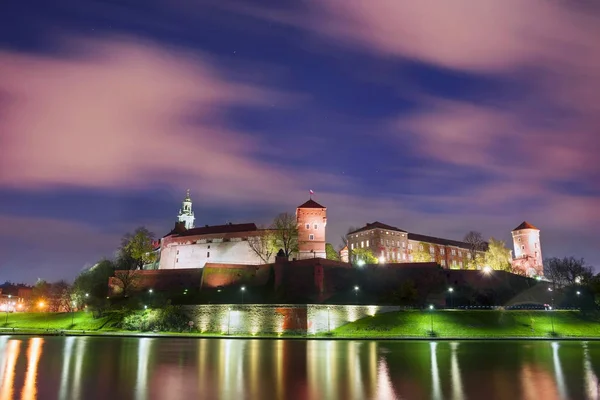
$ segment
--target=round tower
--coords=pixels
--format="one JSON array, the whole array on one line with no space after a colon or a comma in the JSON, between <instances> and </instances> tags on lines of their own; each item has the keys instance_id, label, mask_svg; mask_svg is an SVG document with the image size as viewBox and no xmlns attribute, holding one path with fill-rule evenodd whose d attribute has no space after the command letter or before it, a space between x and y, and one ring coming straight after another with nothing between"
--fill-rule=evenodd
<instances>
[{"instance_id":1,"label":"round tower","mask_svg":"<svg viewBox=\"0 0 600 400\"><path fill-rule=\"evenodd\" d=\"M296 208L296 216L298 227L298 259L319 258L326 258L326 225L327 221L326 214L326 208L311 199Z\"/></svg>"},{"instance_id":2,"label":"round tower","mask_svg":"<svg viewBox=\"0 0 600 400\"><path fill-rule=\"evenodd\" d=\"M515 258L513 262L514 266L525 271L528 276L543 276L543 266L540 237L540 230L531 224L525 221L512 231L514 254Z\"/></svg>"},{"instance_id":3,"label":"round tower","mask_svg":"<svg viewBox=\"0 0 600 400\"><path fill-rule=\"evenodd\" d=\"M190 229L194 228L194 222L195 218L194 213L192 209L192 201L190 195L190 190L188 189L186 193L186 196L182 203L182 207L179 211L178 216L178 221L184 223L186 229Z\"/></svg>"}]
</instances>

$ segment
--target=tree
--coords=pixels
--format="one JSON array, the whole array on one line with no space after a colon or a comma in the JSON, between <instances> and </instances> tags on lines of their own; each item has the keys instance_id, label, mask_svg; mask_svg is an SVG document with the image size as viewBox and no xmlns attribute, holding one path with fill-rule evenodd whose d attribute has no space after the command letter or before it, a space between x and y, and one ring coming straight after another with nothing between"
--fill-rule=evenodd
<instances>
[{"instance_id":1,"label":"tree","mask_svg":"<svg viewBox=\"0 0 600 400\"><path fill-rule=\"evenodd\" d=\"M331 243L326 243L326 248L325 246L326 254L326 258L330 260L334 260L338 261L340 260L340 256Z\"/></svg>"},{"instance_id":2,"label":"tree","mask_svg":"<svg viewBox=\"0 0 600 400\"><path fill-rule=\"evenodd\" d=\"M139 227L132 233L127 233L122 239L121 246L118 252L117 268L122 270L141 269L144 264L151 263L156 260L156 255L151 251L153 250L154 234L144 227Z\"/></svg>"},{"instance_id":3,"label":"tree","mask_svg":"<svg viewBox=\"0 0 600 400\"><path fill-rule=\"evenodd\" d=\"M251 250L266 264L270 262L273 255L277 250L275 243L275 236L272 230L265 229L261 229L260 234L248 238L248 244Z\"/></svg>"},{"instance_id":4,"label":"tree","mask_svg":"<svg viewBox=\"0 0 600 400\"><path fill-rule=\"evenodd\" d=\"M277 249L282 249L285 256L289 259L290 256L298 251L298 228L295 216L288 213L280 213L274 220L271 228L274 236L274 244Z\"/></svg>"},{"instance_id":5,"label":"tree","mask_svg":"<svg viewBox=\"0 0 600 400\"><path fill-rule=\"evenodd\" d=\"M114 274L116 266L113 260L103 259L90 268L83 271L78 275L73 284L74 301L79 305L86 303L95 303L95 300L104 300L108 294L108 282L110 277Z\"/></svg>"},{"instance_id":6,"label":"tree","mask_svg":"<svg viewBox=\"0 0 600 400\"><path fill-rule=\"evenodd\" d=\"M482 234L476 231L469 231L462 240L469 245L470 260L468 264L475 264L475 260L477 260L478 255L485 251L485 246L486 244Z\"/></svg>"},{"instance_id":7,"label":"tree","mask_svg":"<svg viewBox=\"0 0 600 400\"><path fill-rule=\"evenodd\" d=\"M140 274L138 270L131 269L133 270L115 270L114 277L117 285L122 294L126 297L135 289L140 278Z\"/></svg>"},{"instance_id":8,"label":"tree","mask_svg":"<svg viewBox=\"0 0 600 400\"><path fill-rule=\"evenodd\" d=\"M342 248L348 245L348 241L347 237L349 233L353 232L360 229L352 226L350 226L347 231L346 234L341 236L342 241L343 245Z\"/></svg>"},{"instance_id":9,"label":"tree","mask_svg":"<svg viewBox=\"0 0 600 400\"><path fill-rule=\"evenodd\" d=\"M432 262L432 258L433 256L430 252L426 251L424 245L420 243L416 249L414 249L414 245L413 244L413 249L411 253L412 257L412 262Z\"/></svg>"},{"instance_id":10,"label":"tree","mask_svg":"<svg viewBox=\"0 0 600 400\"><path fill-rule=\"evenodd\" d=\"M352 254L351 261L354 264L358 264L356 263L362 262L366 264L376 264L378 261L377 257L373 253L371 249L365 248L354 248L351 253Z\"/></svg>"},{"instance_id":11,"label":"tree","mask_svg":"<svg viewBox=\"0 0 600 400\"><path fill-rule=\"evenodd\" d=\"M488 266L494 270L500 270L512 272L511 254L510 250L506 247L504 242L500 240L496 240L492 237L489 241L487 249L481 258L481 256L475 257L478 263L480 259L482 265Z\"/></svg>"},{"instance_id":12,"label":"tree","mask_svg":"<svg viewBox=\"0 0 600 400\"><path fill-rule=\"evenodd\" d=\"M586 265L584 259L578 259L571 257L557 258L555 257L544 260L544 274L552 281L555 286L567 286L579 283L585 283L591 280L593 276L592 269L591 267Z\"/></svg>"}]
</instances>

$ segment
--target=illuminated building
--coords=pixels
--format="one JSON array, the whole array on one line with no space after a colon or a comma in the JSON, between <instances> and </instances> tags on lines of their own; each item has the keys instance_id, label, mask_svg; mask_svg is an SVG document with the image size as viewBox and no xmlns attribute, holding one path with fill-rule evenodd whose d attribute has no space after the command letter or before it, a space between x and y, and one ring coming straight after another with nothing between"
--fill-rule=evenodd
<instances>
[{"instance_id":1,"label":"illuminated building","mask_svg":"<svg viewBox=\"0 0 600 400\"><path fill-rule=\"evenodd\" d=\"M540 229L525 221L512 231L514 251L513 268L519 269L524 272L527 276L543 276L543 267L540 237Z\"/></svg>"},{"instance_id":2,"label":"illuminated building","mask_svg":"<svg viewBox=\"0 0 600 400\"><path fill-rule=\"evenodd\" d=\"M267 232L258 228L255 223L231 224L213 226L193 227L195 218L192 209L192 202L188 191L178 216L174 229L162 238L156 246L156 251L159 256L158 269L177 269L202 268L208 263L252 265L264 264L274 261L275 253L265 261L250 247L249 240L258 240ZM291 257L301 259L314 258L326 258L325 246L326 224L326 208L311 199L296 208L296 219L298 226L298 252Z\"/></svg>"},{"instance_id":3,"label":"illuminated building","mask_svg":"<svg viewBox=\"0 0 600 400\"><path fill-rule=\"evenodd\" d=\"M348 243L348 249L351 255L354 249L368 249L378 258L380 263L436 262L443 267L455 269L464 269L471 258L471 245L464 242L411 233L396 227L377 222L365 224L364 227L349 233L347 237ZM419 256L415 257L418 252Z\"/></svg>"},{"instance_id":4,"label":"illuminated building","mask_svg":"<svg viewBox=\"0 0 600 400\"><path fill-rule=\"evenodd\" d=\"M190 195L190 190L188 189L186 193L186 196L182 203L182 207L179 211L178 217L178 221L183 223L186 229L190 229L194 228L194 224L195 218L194 213L192 209L192 201Z\"/></svg>"}]
</instances>

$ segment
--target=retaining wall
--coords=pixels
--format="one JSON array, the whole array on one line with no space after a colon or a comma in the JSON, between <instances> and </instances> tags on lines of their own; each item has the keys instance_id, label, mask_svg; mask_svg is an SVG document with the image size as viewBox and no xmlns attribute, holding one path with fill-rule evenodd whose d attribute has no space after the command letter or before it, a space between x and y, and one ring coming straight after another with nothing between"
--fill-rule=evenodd
<instances>
[{"instance_id":1,"label":"retaining wall","mask_svg":"<svg viewBox=\"0 0 600 400\"><path fill-rule=\"evenodd\" d=\"M185 306L186 311L194 323L194 328L203 333L246 334L281 334L286 333L307 334L324 333L350 322L366 317L382 313L401 310L399 306L365 306L343 305L320 305L316 304L300 305L290 305L286 304L276 305L249 304L247 305L207 305Z\"/></svg>"}]
</instances>

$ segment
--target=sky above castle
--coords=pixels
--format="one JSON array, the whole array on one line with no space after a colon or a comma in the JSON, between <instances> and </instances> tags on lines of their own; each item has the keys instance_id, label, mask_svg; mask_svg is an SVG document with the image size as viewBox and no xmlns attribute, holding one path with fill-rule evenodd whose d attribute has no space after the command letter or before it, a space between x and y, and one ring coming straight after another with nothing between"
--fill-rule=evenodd
<instances>
[{"instance_id":1,"label":"sky above castle","mask_svg":"<svg viewBox=\"0 0 600 400\"><path fill-rule=\"evenodd\" d=\"M116 250L122 234L144 224L160 236L171 230L187 188L191 189L197 225L245 222L268 223L279 211L293 212L313 188L316 200L328 207L328 240L336 245L348 228L377 220L413 232L460 240L469 229L509 241L511 230L526 219L541 229L543 256L582 256L600 271L600 44L600 3L589 1L456 0L436 3L390 0L227 1L221 0L83 1L79 0L31 1L7 0L0 15L0 280L33 282L37 279L72 279L85 266Z\"/></svg>"}]
</instances>

